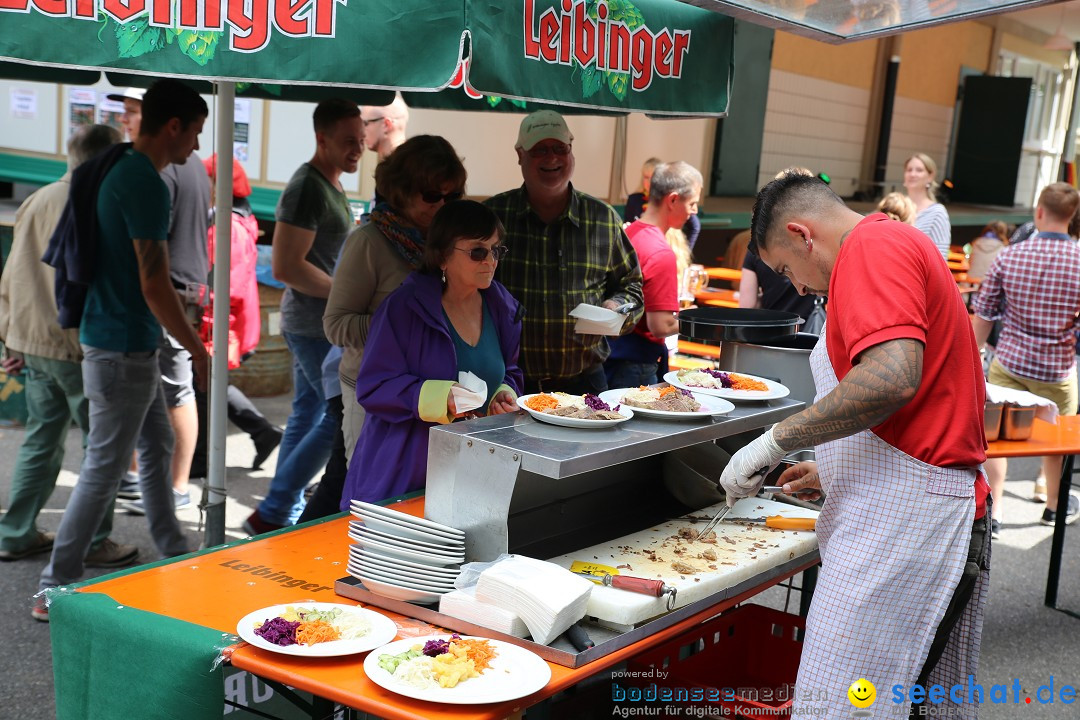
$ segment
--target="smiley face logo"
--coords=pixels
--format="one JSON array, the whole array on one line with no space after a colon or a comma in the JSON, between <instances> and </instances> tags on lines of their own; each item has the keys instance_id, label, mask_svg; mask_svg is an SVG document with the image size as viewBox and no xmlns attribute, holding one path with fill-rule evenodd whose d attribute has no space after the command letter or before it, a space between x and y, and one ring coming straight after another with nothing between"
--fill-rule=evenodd
<instances>
[{"instance_id":1,"label":"smiley face logo","mask_svg":"<svg viewBox=\"0 0 1080 720\"><path fill-rule=\"evenodd\" d=\"M874 702L876 698L876 687L863 677L853 683L849 688L848 693L849 700L854 707L863 709L871 706Z\"/></svg>"}]
</instances>

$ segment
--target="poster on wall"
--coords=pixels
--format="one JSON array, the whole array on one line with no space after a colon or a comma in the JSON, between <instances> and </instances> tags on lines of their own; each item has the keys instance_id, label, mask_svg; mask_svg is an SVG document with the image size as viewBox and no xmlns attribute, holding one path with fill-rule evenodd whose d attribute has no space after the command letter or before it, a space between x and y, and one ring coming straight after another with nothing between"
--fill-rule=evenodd
<instances>
[{"instance_id":1,"label":"poster on wall","mask_svg":"<svg viewBox=\"0 0 1080 720\"><path fill-rule=\"evenodd\" d=\"M14 87L10 89L10 111L13 118L22 119L36 119L38 114L37 109L37 94L35 89L17 88Z\"/></svg>"},{"instance_id":2,"label":"poster on wall","mask_svg":"<svg viewBox=\"0 0 1080 720\"><path fill-rule=\"evenodd\" d=\"M124 111L124 104L120 101L111 100L106 97L102 99L98 105L98 118L97 122L115 128L123 134L124 130L121 121L121 116Z\"/></svg>"},{"instance_id":3,"label":"poster on wall","mask_svg":"<svg viewBox=\"0 0 1080 720\"><path fill-rule=\"evenodd\" d=\"M97 99L97 92L93 90L70 88L68 95L69 135L81 126L94 124L95 120Z\"/></svg>"},{"instance_id":4,"label":"poster on wall","mask_svg":"<svg viewBox=\"0 0 1080 720\"><path fill-rule=\"evenodd\" d=\"M249 132L251 113L251 101L247 99L236 99L234 110L234 146L233 151L235 160L242 163L247 163L249 156Z\"/></svg>"}]
</instances>

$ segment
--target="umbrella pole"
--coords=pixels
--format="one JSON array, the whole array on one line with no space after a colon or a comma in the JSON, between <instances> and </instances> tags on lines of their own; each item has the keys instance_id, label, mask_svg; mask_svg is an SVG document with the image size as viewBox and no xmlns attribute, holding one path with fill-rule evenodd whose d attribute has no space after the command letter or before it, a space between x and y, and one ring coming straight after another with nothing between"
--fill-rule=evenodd
<instances>
[{"instance_id":1,"label":"umbrella pole","mask_svg":"<svg viewBox=\"0 0 1080 720\"><path fill-rule=\"evenodd\" d=\"M214 301L211 370L209 416L209 451L206 502L206 522L204 547L212 547L224 543L225 517L226 424L227 420L228 350L230 279L233 152L235 83L222 81L217 83L218 90L217 103L215 205L215 251L213 277Z\"/></svg>"}]
</instances>

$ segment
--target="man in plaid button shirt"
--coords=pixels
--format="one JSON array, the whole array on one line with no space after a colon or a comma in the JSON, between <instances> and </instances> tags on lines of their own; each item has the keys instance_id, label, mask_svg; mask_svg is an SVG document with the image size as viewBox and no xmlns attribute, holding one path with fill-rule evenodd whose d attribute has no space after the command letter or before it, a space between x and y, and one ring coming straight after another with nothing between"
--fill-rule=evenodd
<instances>
[{"instance_id":1,"label":"man in plaid button shirt","mask_svg":"<svg viewBox=\"0 0 1080 720\"><path fill-rule=\"evenodd\" d=\"M525 307L520 354L526 392L561 391L575 394L600 392L608 388L602 364L611 351L604 336L576 334L569 312L581 302L614 309L631 302L636 306L623 325L623 333L630 331L642 315L642 275L634 249L622 231L622 220L609 205L575 189L571 183L575 162L571 144L574 139L561 115L544 109L527 116L521 124L515 150L525 183L519 188L491 197L486 203L505 225L510 253L500 262L495 276Z\"/></svg>"},{"instance_id":2,"label":"man in plaid button shirt","mask_svg":"<svg viewBox=\"0 0 1080 720\"><path fill-rule=\"evenodd\" d=\"M1036 234L1022 244L1007 248L998 254L985 276L973 306L973 325L979 347L984 345L995 320L1002 320L1002 329L996 348L996 355L989 369L988 381L993 384L1028 391L1054 401L1063 416L1077 412L1077 386L1075 353L1077 316L1080 311L1080 247L1067 230L1080 208L1080 196L1071 185L1059 182L1049 185L1041 192L1035 214ZM1059 455L1042 459L1047 504L1042 517L1043 525L1055 524L1062 459ZM1003 495L1006 460L987 461L986 467L994 496L996 515ZM1069 522L1080 515L1080 500L1070 495L1066 514Z\"/></svg>"}]
</instances>

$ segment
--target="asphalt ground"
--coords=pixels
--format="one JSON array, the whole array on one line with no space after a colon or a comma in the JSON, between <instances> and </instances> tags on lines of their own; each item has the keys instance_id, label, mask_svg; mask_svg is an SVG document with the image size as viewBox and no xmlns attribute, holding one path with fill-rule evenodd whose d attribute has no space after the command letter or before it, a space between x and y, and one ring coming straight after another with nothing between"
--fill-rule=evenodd
<instances>
[{"instance_id":1,"label":"asphalt ground","mask_svg":"<svg viewBox=\"0 0 1080 720\"><path fill-rule=\"evenodd\" d=\"M1008 703L984 702L979 716L987 720L1074 719L1080 717L1080 703L1062 704L1060 694L1064 684L1080 689L1080 620L1043 605L1052 528L1039 525L1042 506L1029 501L1038 461L1025 459L1010 461L1002 537L994 542L990 599L985 622L978 682L988 694L995 684L1009 687ZM38 555L15 562L0 563L0 612L6 637L0 659L0 720L31 720L55 718L49 626L30 618L31 598L48 555ZM271 478L277 455L272 455L260 472L249 469L255 451L249 439L231 426L227 444L228 490L226 536L234 540L245 536L239 526L264 495ZM82 455L79 432L74 429L68 434L64 464L57 486L39 519L42 529L55 531L75 481ZM1068 530L1059 596L1059 605L1080 612L1080 524ZM144 518L116 511L112 538L119 542L139 545L143 562L156 559ZM0 504L6 505L15 455L22 440L23 430L0 427ZM283 425L289 409L287 396L253 400L272 422ZM198 510L190 507L177 512L193 549L201 545ZM782 607L786 597L783 589L774 589L758 597L760 603ZM1041 686L1049 686L1052 678L1056 702L1044 704L1037 693ZM88 577L108 574L108 570L89 570ZM880 703L888 699L888 691L878 688ZM1013 687L1019 685L1019 703L1013 703Z\"/></svg>"}]
</instances>

